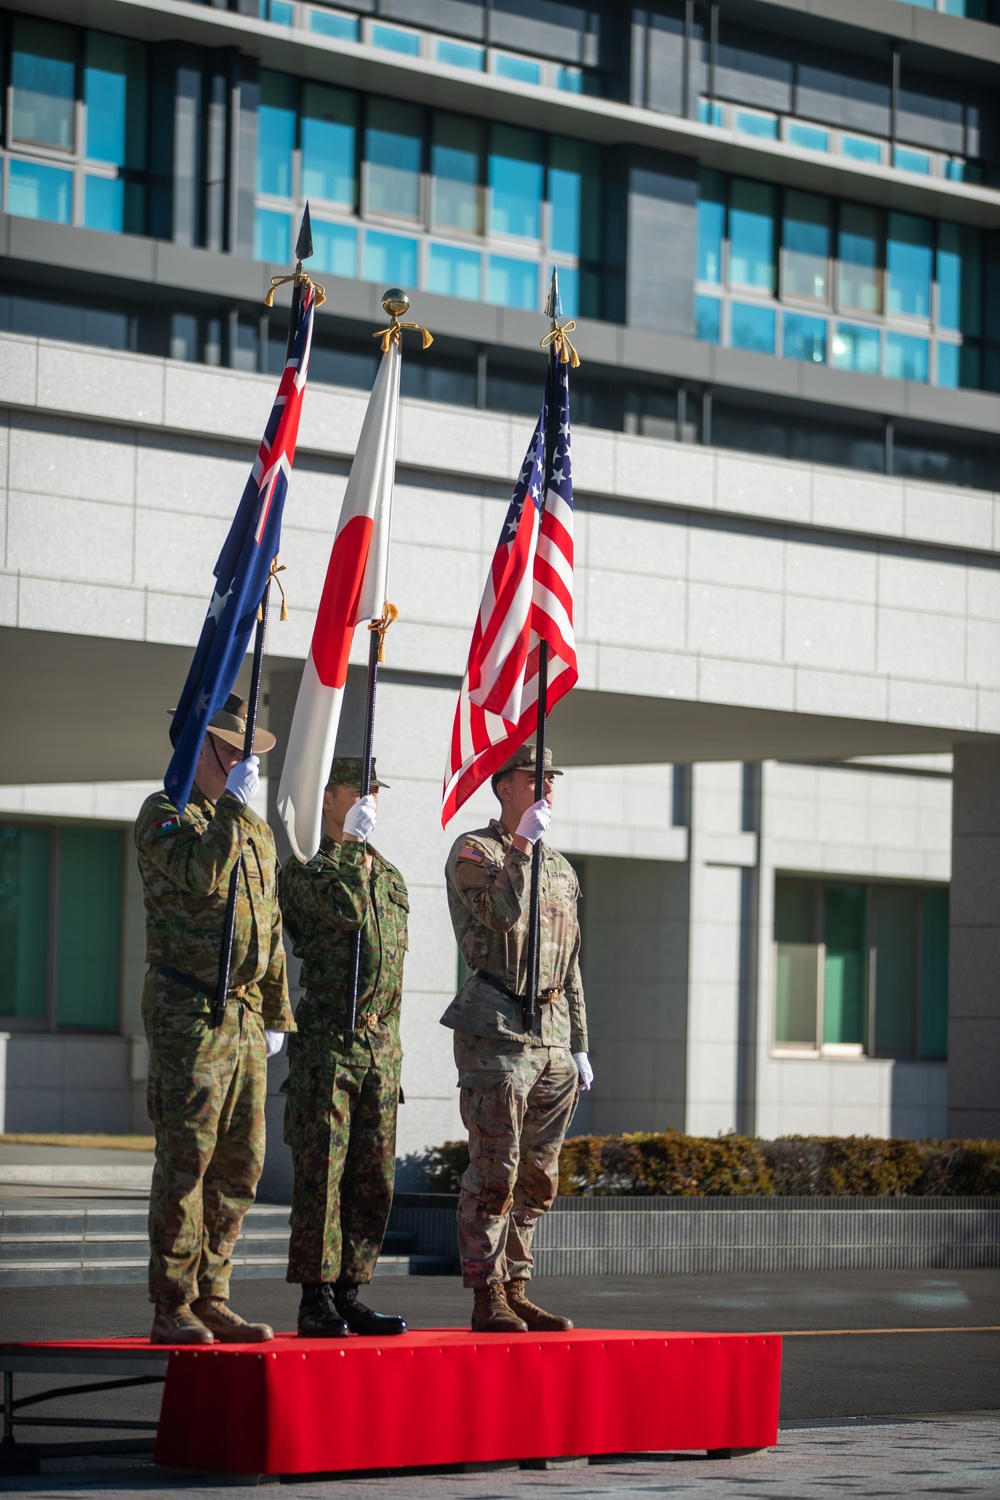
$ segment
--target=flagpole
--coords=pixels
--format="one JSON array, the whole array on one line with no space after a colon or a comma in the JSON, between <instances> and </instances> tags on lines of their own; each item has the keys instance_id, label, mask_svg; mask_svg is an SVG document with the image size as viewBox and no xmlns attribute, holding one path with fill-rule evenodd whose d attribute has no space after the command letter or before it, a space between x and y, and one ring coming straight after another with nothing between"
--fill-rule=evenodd
<instances>
[{"instance_id":1,"label":"flagpole","mask_svg":"<svg viewBox=\"0 0 1000 1500\"><path fill-rule=\"evenodd\" d=\"M211 1016L211 1023L215 1028L223 1023L229 989L238 895L243 862L241 853L230 875L226 912L220 949L216 990ZM243 750L244 761L252 755L256 729L269 607L270 577L265 585L258 612ZM286 360L290 352L299 316L302 292L303 262L313 255L310 213L306 203L295 247L296 267L292 282L293 289L286 346Z\"/></svg>"}]
</instances>

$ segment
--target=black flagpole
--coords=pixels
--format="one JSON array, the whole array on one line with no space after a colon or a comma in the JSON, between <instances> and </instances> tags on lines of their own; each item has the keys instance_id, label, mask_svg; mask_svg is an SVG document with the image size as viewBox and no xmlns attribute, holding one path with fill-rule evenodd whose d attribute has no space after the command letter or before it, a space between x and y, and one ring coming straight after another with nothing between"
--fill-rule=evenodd
<instances>
[{"instance_id":1,"label":"black flagpole","mask_svg":"<svg viewBox=\"0 0 1000 1500\"><path fill-rule=\"evenodd\" d=\"M211 1020L213 1026L220 1026L224 1018L229 989L237 901L243 862L241 854L230 875L226 912L219 957L219 967ZM258 714L260 689L269 606L270 580L268 578L258 611L243 752L244 761L252 755ZM295 248L296 264L286 346L286 360L291 348L298 321L302 291L300 279L304 261L313 255L310 214L306 203Z\"/></svg>"},{"instance_id":2,"label":"black flagpole","mask_svg":"<svg viewBox=\"0 0 1000 1500\"><path fill-rule=\"evenodd\" d=\"M532 848L527 955L526 989L523 1002L523 1021L525 1033L531 1035L535 1022L540 973L540 879L542 839L538 838ZM539 641L537 681L537 721L535 739L535 777L534 798L537 803L544 797L547 687L548 683L548 642ZM557 364L559 356L557 340L551 339L549 343L550 377L547 381L545 435L545 470L542 483L546 488L553 468L556 425L554 409ZM562 314L557 271L554 268L545 312L551 321L551 332L555 332Z\"/></svg>"}]
</instances>

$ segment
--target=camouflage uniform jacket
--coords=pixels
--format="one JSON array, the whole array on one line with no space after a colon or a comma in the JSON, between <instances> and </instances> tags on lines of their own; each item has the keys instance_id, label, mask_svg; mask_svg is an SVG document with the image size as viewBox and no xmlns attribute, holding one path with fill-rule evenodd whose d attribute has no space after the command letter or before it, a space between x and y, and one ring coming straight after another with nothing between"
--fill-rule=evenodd
<instances>
[{"instance_id":1,"label":"camouflage uniform jacket","mask_svg":"<svg viewBox=\"0 0 1000 1500\"><path fill-rule=\"evenodd\" d=\"M339 844L325 835L317 854L305 864L291 858L280 873L280 897L287 929L292 939L294 952L302 959L301 981L307 1003L340 1020L347 1002L353 931L361 930L358 1003L359 1033L367 1016L369 1030L386 1023L398 1034L404 957L408 946L407 924L409 905L406 887L400 872L369 845L355 839ZM366 870L365 853L372 855L371 871Z\"/></svg>"},{"instance_id":2,"label":"camouflage uniform jacket","mask_svg":"<svg viewBox=\"0 0 1000 1500\"><path fill-rule=\"evenodd\" d=\"M442 1017L442 1025L476 1036L520 1041L524 1045L567 1046L574 1051L587 1051L587 1022L579 967L580 929L576 910L580 892L576 873L565 857L542 843L540 879L540 990L559 987L558 996L537 1006L534 1033L525 1034L520 1002L509 998L474 972L481 969L517 995L525 994L526 984L531 855L520 851L500 822L493 819L488 827L462 836L453 846L446 864L448 899L456 940L465 963L474 971Z\"/></svg>"},{"instance_id":3,"label":"camouflage uniform jacket","mask_svg":"<svg viewBox=\"0 0 1000 1500\"><path fill-rule=\"evenodd\" d=\"M191 800L180 815L162 790L145 800L134 828L146 913L146 957L156 994L165 999L203 998L206 1013L215 992L231 871L242 857L230 975L231 989L246 988L244 1003L263 1016L264 1025L272 1030L294 1031L295 1025L289 1003L281 918L277 897L277 861L273 833L252 809L223 793L215 807L195 785Z\"/></svg>"}]
</instances>

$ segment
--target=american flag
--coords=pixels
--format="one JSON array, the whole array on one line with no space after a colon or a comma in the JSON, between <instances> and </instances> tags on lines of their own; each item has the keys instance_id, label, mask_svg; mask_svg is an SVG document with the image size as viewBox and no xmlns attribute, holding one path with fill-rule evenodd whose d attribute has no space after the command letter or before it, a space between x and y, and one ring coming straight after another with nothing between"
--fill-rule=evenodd
<instances>
[{"instance_id":1,"label":"american flag","mask_svg":"<svg viewBox=\"0 0 1000 1500\"><path fill-rule=\"evenodd\" d=\"M444 789L442 820L444 826L473 792L533 735L537 721L539 642L548 643L549 661L546 713L573 687L578 677L573 625L573 499L570 449L569 369L551 353L542 409L502 527L477 619L454 722ZM545 468L549 423L555 423L551 468Z\"/></svg>"},{"instance_id":2,"label":"american flag","mask_svg":"<svg viewBox=\"0 0 1000 1500\"><path fill-rule=\"evenodd\" d=\"M315 306L315 288L310 284L303 286L293 338L261 444L234 519L214 570L216 583L185 685L172 720L170 735L174 750L164 781L165 790L176 807L182 812L190 798L196 764L209 720L221 709L232 691L244 659L271 568L279 548L281 520L293 461L308 371Z\"/></svg>"}]
</instances>

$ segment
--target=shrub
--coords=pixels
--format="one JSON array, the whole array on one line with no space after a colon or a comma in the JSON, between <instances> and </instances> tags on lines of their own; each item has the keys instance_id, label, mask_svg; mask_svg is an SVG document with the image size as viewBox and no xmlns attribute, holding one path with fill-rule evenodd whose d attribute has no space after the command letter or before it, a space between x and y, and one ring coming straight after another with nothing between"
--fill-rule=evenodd
<instances>
[{"instance_id":1,"label":"shrub","mask_svg":"<svg viewBox=\"0 0 1000 1500\"><path fill-rule=\"evenodd\" d=\"M468 1141L463 1140L447 1142L428 1151L425 1170L425 1191L455 1194L459 1192L460 1180L469 1163Z\"/></svg>"},{"instance_id":2,"label":"shrub","mask_svg":"<svg viewBox=\"0 0 1000 1500\"><path fill-rule=\"evenodd\" d=\"M663 1134L635 1133L614 1137L578 1137L565 1141L560 1159L560 1194L567 1196L769 1196L773 1191L772 1176L756 1141L732 1134L714 1139L691 1137L670 1129Z\"/></svg>"}]
</instances>

